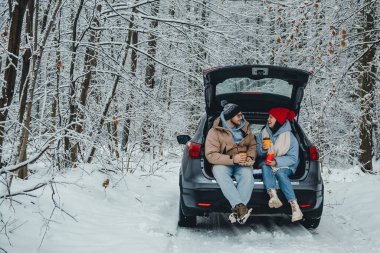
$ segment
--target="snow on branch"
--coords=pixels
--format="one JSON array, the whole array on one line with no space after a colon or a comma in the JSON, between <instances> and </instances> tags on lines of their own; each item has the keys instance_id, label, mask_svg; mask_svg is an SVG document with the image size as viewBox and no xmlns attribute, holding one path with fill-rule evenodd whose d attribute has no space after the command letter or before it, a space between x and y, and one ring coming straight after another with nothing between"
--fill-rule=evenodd
<instances>
[{"instance_id":1,"label":"snow on branch","mask_svg":"<svg viewBox=\"0 0 380 253\"><path fill-rule=\"evenodd\" d=\"M13 172L22 167L26 165L35 161L40 158L49 147L50 145L50 139L41 149L41 151L33 156L27 160L23 162L19 163L15 165L3 167L0 171L0 174L8 173Z\"/></svg>"}]
</instances>

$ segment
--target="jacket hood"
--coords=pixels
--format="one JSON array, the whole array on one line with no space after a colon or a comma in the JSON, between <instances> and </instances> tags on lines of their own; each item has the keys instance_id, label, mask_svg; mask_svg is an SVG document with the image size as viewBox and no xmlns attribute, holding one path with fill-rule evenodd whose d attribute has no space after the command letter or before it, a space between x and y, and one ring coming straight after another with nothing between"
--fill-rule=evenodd
<instances>
[{"instance_id":1,"label":"jacket hood","mask_svg":"<svg viewBox=\"0 0 380 253\"><path fill-rule=\"evenodd\" d=\"M242 119L240 126L239 124L239 126L235 128L231 128L228 124L226 120L225 119L223 111L220 115L220 117L222 124L223 127L231 131L236 130L234 131L239 130L243 128L246 122L243 114Z\"/></svg>"},{"instance_id":2,"label":"jacket hood","mask_svg":"<svg viewBox=\"0 0 380 253\"><path fill-rule=\"evenodd\" d=\"M214 120L213 126L215 129L222 130L226 131L231 132L231 130L226 128L223 126L221 117L219 117ZM244 115L243 118L241 125L237 128L233 128L236 129L240 129L246 133L248 133L249 127L249 123L244 119Z\"/></svg>"}]
</instances>

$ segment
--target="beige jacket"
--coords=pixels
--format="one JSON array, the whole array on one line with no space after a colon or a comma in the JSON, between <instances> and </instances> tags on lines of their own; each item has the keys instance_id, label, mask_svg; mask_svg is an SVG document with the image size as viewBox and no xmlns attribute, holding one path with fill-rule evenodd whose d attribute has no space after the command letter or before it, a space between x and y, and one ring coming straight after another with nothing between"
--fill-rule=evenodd
<instances>
[{"instance_id":1,"label":"beige jacket","mask_svg":"<svg viewBox=\"0 0 380 253\"><path fill-rule=\"evenodd\" d=\"M241 142L237 145L234 141L231 132L227 129L222 127L220 116L214 121L212 129L211 127L206 138L205 147L205 155L207 159L211 164L230 165L234 165L233 160L233 156L241 151L246 151L248 156L255 160L257 156L256 147L256 141L254 135L251 133L248 122L246 122L242 129L244 133Z\"/></svg>"}]
</instances>

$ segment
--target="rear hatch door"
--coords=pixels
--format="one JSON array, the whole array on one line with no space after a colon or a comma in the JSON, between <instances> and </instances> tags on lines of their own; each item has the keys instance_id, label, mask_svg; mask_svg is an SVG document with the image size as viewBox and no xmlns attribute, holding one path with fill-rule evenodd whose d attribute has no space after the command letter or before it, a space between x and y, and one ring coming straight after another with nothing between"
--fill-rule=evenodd
<instances>
[{"instance_id":1,"label":"rear hatch door","mask_svg":"<svg viewBox=\"0 0 380 253\"><path fill-rule=\"evenodd\" d=\"M285 107L291 109L298 115L304 92L309 76L308 72L301 70L292 68L264 65L245 65L241 66L233 66L214 68L204 71L205 98L207 115L212 117L218 115L222 109L220 103L221 99L229 102L239 104L244 112L268 112L269 109L275 107Z\"/></svg>"}]
</instances>

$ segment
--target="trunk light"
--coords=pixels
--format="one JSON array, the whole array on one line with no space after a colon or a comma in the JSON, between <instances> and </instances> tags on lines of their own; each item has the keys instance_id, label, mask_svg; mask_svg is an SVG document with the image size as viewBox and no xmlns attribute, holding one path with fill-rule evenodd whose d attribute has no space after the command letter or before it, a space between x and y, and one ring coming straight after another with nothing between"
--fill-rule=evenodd
<instances>
[{"instance_id":1,"label":"trunk light","mask_svg":"<svg viewBox=\"0 0 380 253\"><path fill-rule=\"evenodd\" d=\"M300 208L309 208L313 205L310 204L300 204Z\"/></svg>"},{"instance_id":2,"label":"trunk light","mask_svg":"<svg viewBox=\"0 0 380 253\"><path fill-rule=\"evenodd\" d=\"M197 203L197 206L202 207L210 207L211 205L211 203L203 203L199 202L201 203Z\"/></svg>"},{"instance_id":3,"label":"trunk light","mask_svg":"<svg viewBox=\"0 0 380 253\"><path fill-rule=\"evenodd\" d=\"M187 145L188 150L190 158L193 159L198 159L200 158L201 150L201 145L196 143L188 142Z\"/></svg>"},{"instance_id":4,"label":"trunk light","mask_svg":"<svg viewBox=\"0 0 380 253\"><path fill-rule=\"evenodd\" d=\"M319 153L316 147L314 146L310 146L309 151L310 157L312 161L318 161L319 159Z\"/></svg>"}]
</instances>

